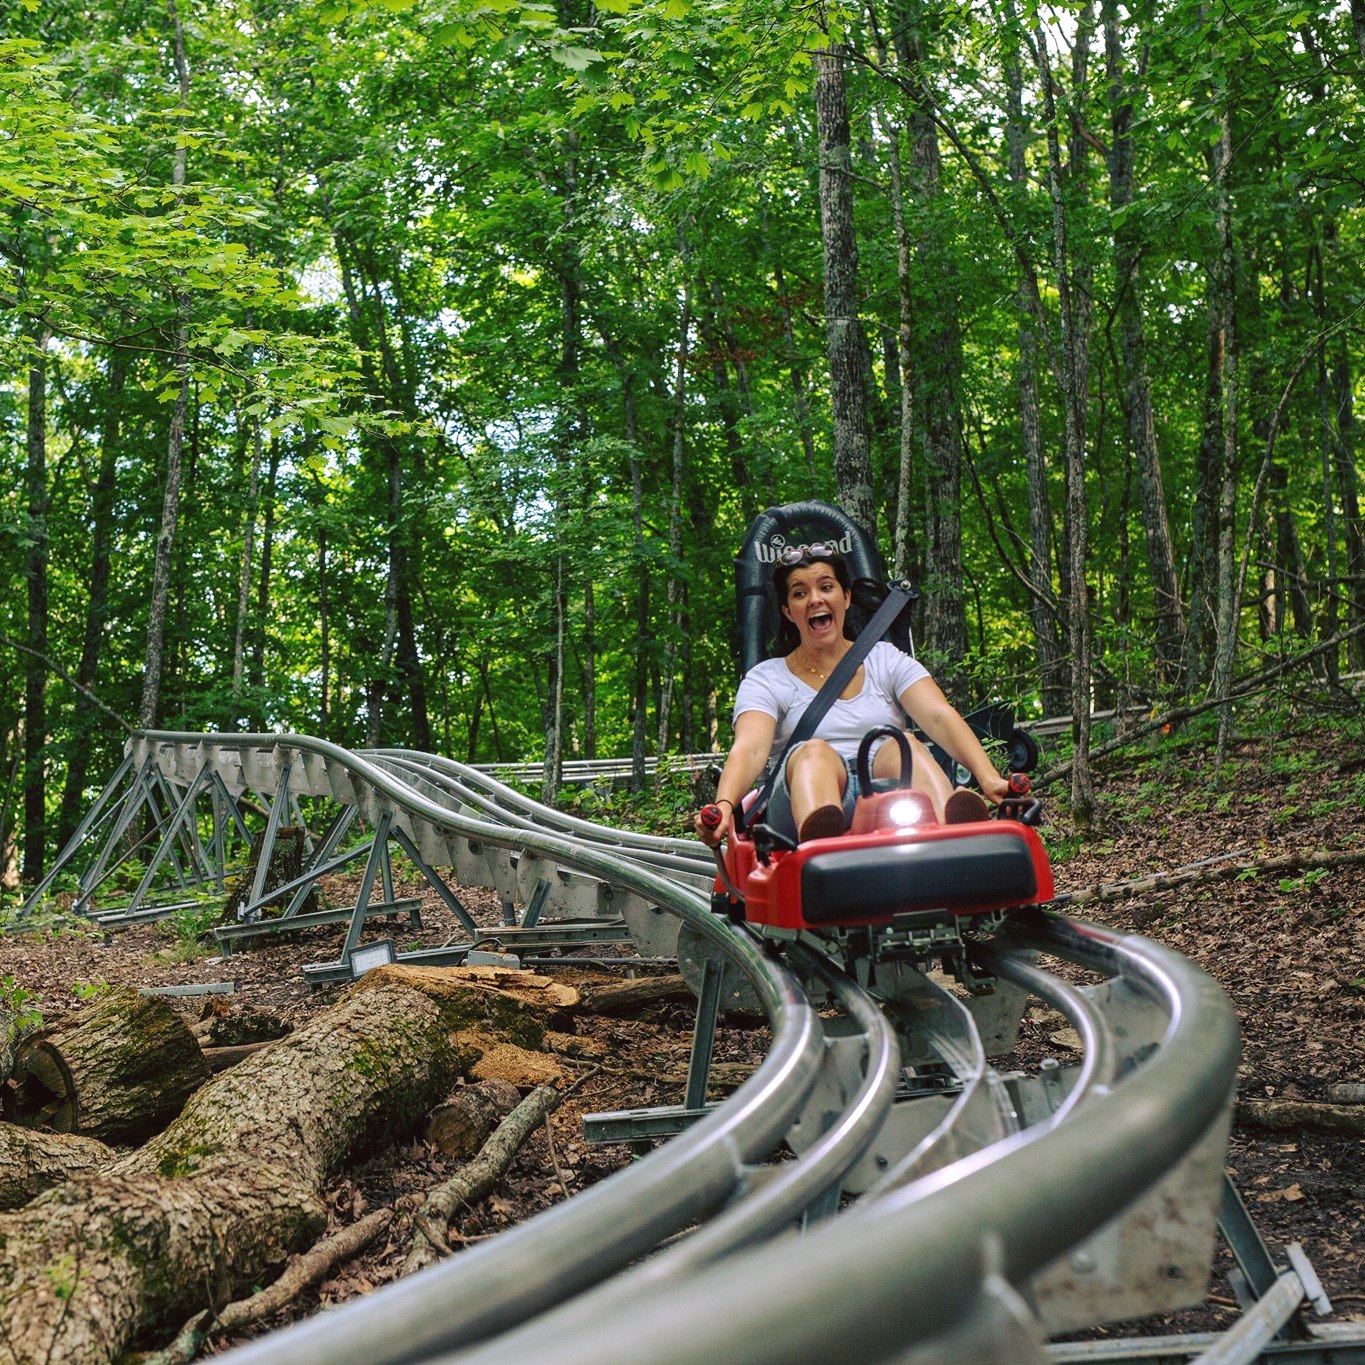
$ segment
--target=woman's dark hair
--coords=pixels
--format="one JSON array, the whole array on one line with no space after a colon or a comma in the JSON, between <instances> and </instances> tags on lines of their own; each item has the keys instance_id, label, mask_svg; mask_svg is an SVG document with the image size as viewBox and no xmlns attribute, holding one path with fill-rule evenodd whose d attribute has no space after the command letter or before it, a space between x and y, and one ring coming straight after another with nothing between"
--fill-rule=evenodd
<instances>
[{"instance_id":1,"label":"woman's dark hair","mask_svg":"<svg viewBox=\"0 0 1365 1365\"><path fill-rule=\"evenodd\" d=\"M829 565L836 579L845 592L852 591L852 575L848 563L841 555L833 552L817 556L804 555L794 563L779 563L773 573L773 585L779 609L786 604L790 578L793 572L820 563ZM779 610L779 619L772 657L784 657L800 644L800 635L794 624ZM850 639L854 638L847 617L844 626L844 636Z\"/></svg>"}]
</instances>

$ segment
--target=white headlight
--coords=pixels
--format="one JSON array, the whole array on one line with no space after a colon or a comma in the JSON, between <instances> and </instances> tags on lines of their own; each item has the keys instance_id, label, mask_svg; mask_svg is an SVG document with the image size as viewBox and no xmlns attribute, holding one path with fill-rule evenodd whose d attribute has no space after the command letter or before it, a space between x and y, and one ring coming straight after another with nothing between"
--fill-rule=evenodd
<instances>
[{"instance_id":1,"label":"white headlight","mask_svg":"<svg viewBox=\"0 0 1365 1365\"><path fill-rule=\"evenodd\" d=\"M887 813L891 821L898 826L911 826L919 823L923 816L923 808L918 800L910 797L906 797L891 803L888 808Z\"/></svg>"}]
</instances>

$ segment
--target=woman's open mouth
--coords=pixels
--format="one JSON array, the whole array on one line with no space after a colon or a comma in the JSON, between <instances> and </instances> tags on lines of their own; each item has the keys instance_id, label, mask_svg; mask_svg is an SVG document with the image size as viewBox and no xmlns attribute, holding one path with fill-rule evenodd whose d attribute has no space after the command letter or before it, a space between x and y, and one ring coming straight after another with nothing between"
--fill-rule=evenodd
<instances>
[{"instance_id":1,"label":"woman's open mouth","mask_svg":"<svg viewBox=\"0 0 1365 1365\"><path fill-rule=\"evenodd\" d=\"M807 618L808 626L814 631L821 631L833 625L834 618L831 612L824 611L814 613Z\"/></svg>"}]
</instances>

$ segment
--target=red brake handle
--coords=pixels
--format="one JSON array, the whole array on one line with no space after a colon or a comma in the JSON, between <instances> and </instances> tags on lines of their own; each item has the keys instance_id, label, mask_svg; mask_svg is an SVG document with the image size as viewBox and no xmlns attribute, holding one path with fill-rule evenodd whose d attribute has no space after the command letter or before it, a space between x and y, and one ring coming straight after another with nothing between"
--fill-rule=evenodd
<instances>
[{"instance_id":1,"label":"red brake handle","mask_svg":"<svg viewBox=\"0 0 1365 1365\"><path fill-rule=\"evenodd\" d=\"M718 804L709 804L702 807L699 813L701 822L707 829L714 829L719 827L724 816Z\"/></svg>"},{"instance_id":2,"label":"red brake handle","mask_svg":"<svg viewBox=\"0 0 1365 1365\"><path fill-rule=\"evenodd\" d=\"M1008 780L1009 793L1013 796L1024 796L1031 793L1031 781L1027 774L1022 772L1016 772L1011 774Z\"/></svg>"}]
</instances>

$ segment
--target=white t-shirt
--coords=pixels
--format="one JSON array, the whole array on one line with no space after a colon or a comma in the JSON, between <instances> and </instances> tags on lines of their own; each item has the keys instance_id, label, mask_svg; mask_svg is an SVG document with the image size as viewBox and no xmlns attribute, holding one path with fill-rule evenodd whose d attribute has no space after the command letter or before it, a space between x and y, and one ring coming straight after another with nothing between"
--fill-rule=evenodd
<instances>
[{"instance_id":1,"label":"white t-shirt","mask_svg":"<svg viewBox=\"0 0 1365 1365\"><path fill-rule=\"evenodd\" d=\"M862 739L874 727L887 724L905 726L899 698L910 685L930 676L920 663L885 641L875 644L864 661L864 684L856 697L835 700L815 728L815 737L823 739L849 760L855 759ZM777 724L772 753L779 754L817 691L791 672L784 657L761 661L748 672L739 684L733 713L735 721L744 711L759 711L775 717Z\"/></svg>"}]
</instances>

